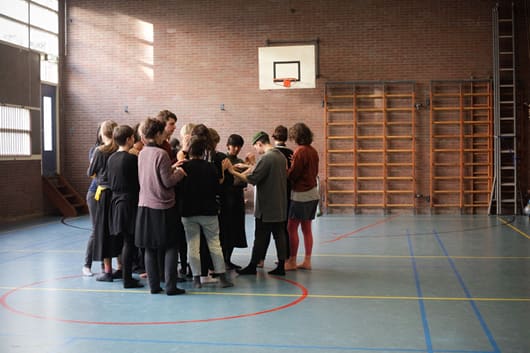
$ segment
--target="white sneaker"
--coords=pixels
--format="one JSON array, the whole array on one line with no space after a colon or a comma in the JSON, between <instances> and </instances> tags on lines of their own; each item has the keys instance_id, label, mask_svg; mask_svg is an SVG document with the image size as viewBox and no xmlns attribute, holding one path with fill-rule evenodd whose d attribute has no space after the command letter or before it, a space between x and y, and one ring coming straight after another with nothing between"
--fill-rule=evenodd
<instances>
[{"instance_id":1,"label":"white sneaker","mask_svg":"<svg viewBox=\"0 0 530 353\"><path fill-rule=\"evenodd\" d=\"M83 276L88 277L90 277L94 275L94 273L92 273L91 269L87 267L83 267L82 270L82 272Z\"/></svg>"}]
</instances>

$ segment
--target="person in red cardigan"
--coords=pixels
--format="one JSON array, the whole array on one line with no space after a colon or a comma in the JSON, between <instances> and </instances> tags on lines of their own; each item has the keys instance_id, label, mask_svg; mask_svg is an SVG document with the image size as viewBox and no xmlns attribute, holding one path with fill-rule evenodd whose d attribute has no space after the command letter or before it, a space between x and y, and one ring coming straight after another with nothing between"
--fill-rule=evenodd
<instances>
[{"instance_id":1,"label":"person in red cardigan","mask_svg":"<svg viewBox=\"0 0 530 353\"><path fill-rule=\"evenodd\" d=\"M289 129L289 138L298 145L293 154L290 167L287 172L288 178L291 184L291 199L288 218L288 227L290 246L290 256L285 266L285 270L291 270L302 269L309 270L312 268L311 263L311 259L313 243L312 226L312 221L315 217L319 199L319 194L317 186L317 182L319 159L318 153L311 145L313 138L313 134L309 127L303 123L297 123ZM296 262L299 242L298 229L300 225L304 237L305 257L303 262L297 265Z\"/></svg>"}]
</instances>

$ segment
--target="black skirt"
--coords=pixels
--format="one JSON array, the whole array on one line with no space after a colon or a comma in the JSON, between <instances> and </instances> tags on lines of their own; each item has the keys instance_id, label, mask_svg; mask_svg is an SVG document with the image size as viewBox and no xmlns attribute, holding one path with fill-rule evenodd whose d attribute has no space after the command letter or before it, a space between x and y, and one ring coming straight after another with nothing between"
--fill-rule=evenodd
<instances>
[{"instance_id":1,"label":"black skirt","mask_svg":"<svg viewBox=\"0 0 530 353\"><path fill-rule=\"evenodd\" d=\"M129 194L119 194L113 193L110 209L110 222L109 226L111 235L116 235L124 233L133 236L136 222L137 204L138 202L136 197L131 198Z\"/></svg>"},{"instance_id":2,"label":"black skirt","mask_svg":"<svg viewBox=\"0 0 530 353\"><path fill-rule=\"evenodd\" d=\"M101 261L106 258L116 257L121 253L123 245L123 239L121 236L111 235L110 228L110 212L112 193L110 189L106 189L101 192L99 200L96 203L96 208L94 228L93 257L93 261Z\"/></svg>"},{"instance_id":3,"label":"black skirt","mask_svg":"<svg viewBox=\"0 0 530 353\"><path fill-rule=\"evenodd\" d=\"M135 231L135 245L140 248L168 248L177 246L178 222L178 214L176 208L174 207L167 209L154 209L146 207L138 207Z\"/></svg>"},{"instance_id":4,"label":"black skirt","mask_svg":"<svg viewBox=\"0 0 530 353\"><path fill-rule=\"evenodd\" d=\"M220 239L222 247L227 249L236 248L244 248L248 247L245 228L245 206L243 190L242 188L231 188L225 192L221 200L221 210L219 218L220 222Z\"/></svg>"}]
</instances>

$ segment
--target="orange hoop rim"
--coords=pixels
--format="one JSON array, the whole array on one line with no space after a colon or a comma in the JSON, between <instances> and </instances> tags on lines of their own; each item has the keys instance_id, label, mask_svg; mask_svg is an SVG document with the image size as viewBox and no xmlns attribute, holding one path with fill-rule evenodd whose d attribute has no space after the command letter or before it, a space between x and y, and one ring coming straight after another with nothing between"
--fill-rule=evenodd
<instances>
[{"instance_id":1,"label":"orange hoop rim","mask_svg":"<svg viewBox=\"0 0 530 353\"><path fill-rule=\"evenodd\" d=\"M281 83L284 87L288 88L291 87L291 83L299 80L297 79L292 77L288 77L286 78L274 78L273 81L275 83Z\"/></svg>"}]
</instances>

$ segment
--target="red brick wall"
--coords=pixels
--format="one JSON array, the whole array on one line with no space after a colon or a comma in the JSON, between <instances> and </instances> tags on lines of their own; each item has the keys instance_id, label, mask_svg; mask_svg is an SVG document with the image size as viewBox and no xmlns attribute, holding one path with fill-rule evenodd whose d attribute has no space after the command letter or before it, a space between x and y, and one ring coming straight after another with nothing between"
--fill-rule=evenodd
<instances>
[{"instance_id":1,"label":"red brick wall","mask_svg":"<svg viewBox=\"0 0 530 353\"><path fill-rule=\"evenodd\" d=\"M127 1L68 0L67 52L64 61L64 82L62 92L62 161L64 174L80 192L84 192L89 182L86 176L87 152L94 141L97 123L111 118L120 123L133 124L163 109L170 109L178 115L177 132L184 123L201 122L217 129L221 137L221 149L230 133L239 133L248 141L253 133L259 130L272 131L277 124L291 125L299 121L305 121L315 132L315 145L324 161L324 111L322 104L325 81L380 80L413 80L417 82L417 101L425 104L430 80L451 79L488 78L492 76L492 9L496 0L430 0L374 0L268 1L264 0ZM320 43L320 75L316 89L262 91L258 89L258 47L265 46L265 40L297 41L318 39ZM418 113L418 171L418 192L429 194L428 111L423 110ZM141 35L139 29L152 34L152 39ZM241 154L252 151L247 142ZM219 104L224 104L226 110L221 112ZM425 209L429 203L419 204ZM324 178L324 165L320 172Z\"/></svg>"},{"instance_id":2,"label":"red brick wall","mask_svg":"<svg viewBox=\"0 0 530 353\"><path fill-rule=\"evenodd\" d=\"M0 184L0 193L1 197L0 208L0 223L43 215L43 211L46 207L44 197L42 192L41 171L41 164L39 160L26 161L22 160L20 161L0 161L0 180L3 180Z\"/></svg>"}]
</instances>

